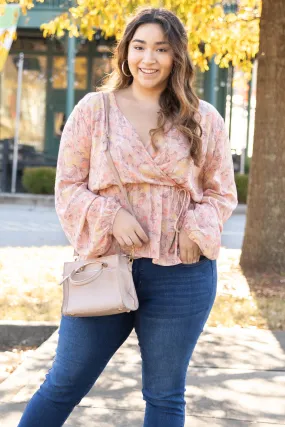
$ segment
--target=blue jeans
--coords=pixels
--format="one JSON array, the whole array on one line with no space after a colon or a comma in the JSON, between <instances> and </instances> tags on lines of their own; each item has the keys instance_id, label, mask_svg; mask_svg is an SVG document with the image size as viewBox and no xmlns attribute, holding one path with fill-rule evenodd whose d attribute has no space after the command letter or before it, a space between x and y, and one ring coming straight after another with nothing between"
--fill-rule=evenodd
<instances>
[{"instance_id":1,"label":"blue jeans","mask_svg":"<svg viewBox=\"0 0 285 427\"><path fill-rule=\"evenodd\" d=\"M44 382L28 403L18 427L61 427L73 409L90 390L114 354L124 342L134 327L138 338L142 361L142 395L146 403L146 407L143 427L183 427L185 422L185 402L184 397L187 368L195 346L212 308L216 294L217 277L216 262L201 256L199 263L192 264L181 264L173 266L161 266L153 264L151 259L145 258L136 259L133 264L133 276L140 305L137 311L113 315L96 317L72 317L62 316L59 332L59 340L55 358L52 367L49 371Z\"/></svg>"}]
</instances>

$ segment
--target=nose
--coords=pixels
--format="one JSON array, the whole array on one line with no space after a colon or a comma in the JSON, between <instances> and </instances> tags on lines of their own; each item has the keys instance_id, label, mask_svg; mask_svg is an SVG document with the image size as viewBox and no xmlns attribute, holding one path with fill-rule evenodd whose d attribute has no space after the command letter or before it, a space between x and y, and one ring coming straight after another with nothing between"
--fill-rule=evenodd
<instances>
[{"instance_id":1,"label":"nose","mask_svg":"<svg viewBox=\"0 0 285 427\"><path fill-rule=\"evenodd\" d=\"M143 60L142 62L147 65L148 64L154 64L156 61L156 59L152 50L150 49L145 49Z\"/></svg>"}]
</instances>

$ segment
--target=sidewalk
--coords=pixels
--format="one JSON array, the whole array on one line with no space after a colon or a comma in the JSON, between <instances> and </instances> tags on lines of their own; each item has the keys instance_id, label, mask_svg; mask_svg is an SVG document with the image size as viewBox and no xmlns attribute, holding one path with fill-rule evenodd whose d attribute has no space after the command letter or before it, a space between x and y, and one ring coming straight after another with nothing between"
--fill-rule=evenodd
<instances>
[{"instance_id":1,"label":"sidewalk","mask_svg":"<svg viewBox=\"0 0 285 427\"><path fill-rule=\"evenodd\" d=\"M54 207L54 196L50 195L38 195L22 193L18 193L14 194L10 193L0 193L0 204L10 204L27 205L47 207ZM246 204L239 204L234 212L236 214L242 214L246 213Z\"/></svg>"},{"instance_id":2,"label":"sidewalk","mask_svg":"<svg viewBox=\"0 0 285 427\"><path fill-rule=\"evenodd\" d=\"M285 426L285 332L247 329L205 328L196 348L188 371L186 393L186 427L244 427L252 425L256 427ZM142 399L141 390L141 367L139 349L134 331L109 363L96 385L75 409L65 425L69 427L142 427L145 403ZM45 374L51 365L55 350L58 335L57 331L4 382L0 386L0 427L16 427L26 403L44 379Z\"/></svg>"}]
</instances>

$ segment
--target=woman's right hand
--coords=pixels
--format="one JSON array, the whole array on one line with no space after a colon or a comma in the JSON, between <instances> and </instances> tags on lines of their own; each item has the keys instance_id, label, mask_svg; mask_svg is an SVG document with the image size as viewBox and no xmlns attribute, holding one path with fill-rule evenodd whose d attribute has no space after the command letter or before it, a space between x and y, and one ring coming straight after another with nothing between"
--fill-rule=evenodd
<instances>
[{"instance_id":1,"label":"woman's right hand","mask_svg":"<svg viewBox=\"0 0 285 427\"><path fill-rule=\"evenodd\" d=\"M135 217L123 208L121 208L117 213L114 220L112 233L120 245L121 247L125 247L130 248L134 245L136 247L142 247L144 243L146 243L150 240Z\"/></svg>"}]
</instances>

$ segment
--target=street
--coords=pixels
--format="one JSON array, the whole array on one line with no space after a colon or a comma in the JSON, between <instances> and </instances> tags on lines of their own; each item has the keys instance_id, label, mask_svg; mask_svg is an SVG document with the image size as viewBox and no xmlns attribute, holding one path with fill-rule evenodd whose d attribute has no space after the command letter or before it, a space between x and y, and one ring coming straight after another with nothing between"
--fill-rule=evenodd
<instances>
[{"instance_id":1,"label":"street","mask_svg":"<svg viewBox=\"0 0 285 427\"><path fill-rule=\"evenodd\" d=\"M62 230L54 208L48 207L35 207L20 205L6 205L0 205L0 247L15 246L29 247L32 246L48 246L69 245L69 244ZM240 249L242 244L246 217L245 214L235 214L226 222L222 236L222 246L232 249Z\"/></svg>"}]
</instances>

